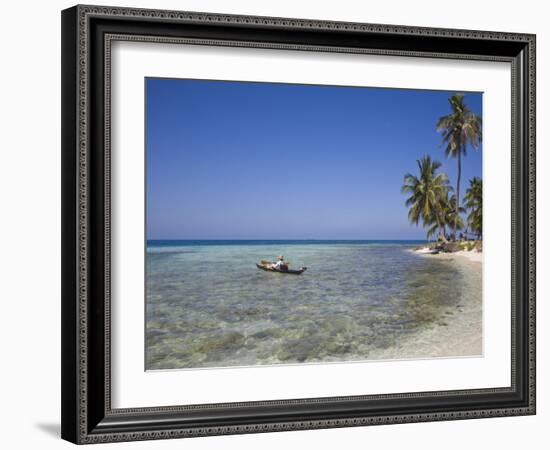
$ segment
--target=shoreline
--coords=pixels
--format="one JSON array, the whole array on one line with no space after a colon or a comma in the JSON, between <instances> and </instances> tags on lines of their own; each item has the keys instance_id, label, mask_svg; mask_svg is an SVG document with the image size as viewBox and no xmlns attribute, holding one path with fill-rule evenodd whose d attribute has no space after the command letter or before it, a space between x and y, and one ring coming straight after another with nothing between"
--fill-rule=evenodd
<instances>
[{"instance_id":1,"label":"shoreline","mask_svg":"<svg viewBox=\"0 0 550 450\"><path fill-rule=\"evenodd\" d=\"M441 252L437 254L433 254L429 253L429 248L425 247L419 250L413 250L413 253L420 255L424 257L428 257L436 259L442 259L446 258L453 259L465 259L472 262L476 263L481 264L483 260L483 253L475 250L468 251L462 250L455 252Z\"/></svg>"},{"instance_id":2,"label":"shoreline","mask_svg":"<svg viewBox=\"0 0 550 450\"><path fill-rule=\"evenodd\" d=\"M403 360L433 358L473 357L483 357L483 330L482 297L474 298L464 295L462 301L454 308L449 308L432 326L417 333L412 341L406 341L395 347L374 351L369 355L369 359L378 360ZM474 278L468 278L465 285L475 282L475 277L481 277L482 257L482 252L472 251L462 251L451 253L428 254L426 248L411 251L423 257L457 262L461 270L470 273L475 273Z\"/></svg>"},{"instance_id":3,"label":"shoreline","mask_svg":"<svg viewBox=\"0 0 550 450\"><path fill-rule=\"evenodd\" d=\"M424 256L436 258L447 257L454 259L457 257L464 258L472 262L480 263L481 264L483 260L483 252L475 248L469 250L463 249L452 251L446 251L448 252L441 251L438 253L431 253L434 249L433 243L432 245L420 247L412 250L413 253ZM466 241L466 245L471 242L475 244L476 241Z\"/></svg>"},{"instance_id":4,"label":"shoreline","mask_svg":"<svg viewBox=\"0 0 550 450\"><path fill-rule=\"evenodd\" d=\"M483 253L475 250L468 251L462 250L457 252L449 254L447 254L452 256L454 255L468 259L470 261L475 262L481 264L483 260Z\"/></svg>"},{"instance_id":5,"label":"shoreline","mask_svg":"<svg viewBox=\"0 0 550 450\"><path fill-rule=\"evenodd\" d=\"M310 261L312 269L305 276L292 278L273 277L248 263L264 256L269 247L218 247L210 251L194 252L184 249L181 255L162 255L152 259L148 289L147 331L148 370L188 368L231 367L333 362L385 361L436 358L477 357L482 355L482 329L481 264L471 262L464 256L447 253L432 256L440 261L430 263L416 255L413 248L428 247L426 242L389 248L365 247L362 252L353 247L343 252L341 247L297 247L289 258L297 262ZM205 276L212 287L209 302L203 301ZM224 271L218 270L220 261L236 261Z\"/></svg>"}]
</instances>

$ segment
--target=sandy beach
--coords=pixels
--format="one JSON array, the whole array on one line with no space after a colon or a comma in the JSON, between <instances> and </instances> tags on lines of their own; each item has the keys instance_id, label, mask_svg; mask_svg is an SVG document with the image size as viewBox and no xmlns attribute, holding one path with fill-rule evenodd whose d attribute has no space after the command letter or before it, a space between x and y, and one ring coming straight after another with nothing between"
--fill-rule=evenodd
<instances>
[{"instance_id":1,"label":"sandy beach","mask_svg":"<svg viewBox=\"0 0 550 450\"><path fill-rule=\"evenodd\" d=\"M467 293L481 281L482 273L482 252L472 251L461 251L450 253L429 254L429 248L423 248L412 251L422 257L454 262L465 273L476 274L472 277L465 277L464 293L462 302L457 306L455 311L446 311L444 318L435 323L431 328L422 331L416 335L414 340L404 341L401 345L371 354L369 359L412 359L438 357L461 356L482 356L483 352L482 331L482 301L481 296L471 296Z\"/></svg>"},{"instance_id":2,"label":"sandy beach","mask_svg":"<svg viewBox=\"0 0 550 450\"><path fill-rule=\"evenodd\" d=\"M473 250L471 251L460 251L449 255L451 255L451 256L455 255L461 257L467 258L468 260L482 264L483 254L484 253Z\"/></svg>"},{"instance_id":3,"label":"sandy beach","mask_svg":"<svg viewBox=\"0 0 550 450\"><path fill-rule=\"evenodd\" d=\"M465 258L473 262L480 263L481 265L483 258L483 253L476 250L467 251L465 250L449 253L442 252L437 254L430 254L431 249L427 247L424 247L419 249L413 250L414 253L428 257L433 258Z\"/></svg>"}]
</instances>

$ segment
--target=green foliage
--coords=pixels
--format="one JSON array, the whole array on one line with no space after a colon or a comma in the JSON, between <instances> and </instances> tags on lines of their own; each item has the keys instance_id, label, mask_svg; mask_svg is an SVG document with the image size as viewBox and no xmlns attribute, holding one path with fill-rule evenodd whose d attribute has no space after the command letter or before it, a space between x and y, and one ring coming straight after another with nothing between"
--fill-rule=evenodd
<instances>
[{"instance_id":1,"label":"green foliage","mask_svg":"<svg viewBox=\"0 0 550 450\"><path fill-rule=\"evenodd\" d=\"M469 211L467 219L469 228L480 238L482 234L482 192L483 194L482 179L475 177L469 180L470 185L466 192L464 199L464 205Z\"/></svg>"},{"instance_id":2,"label":"green foliage","mask_svg":"<svg viewBox=\"0 0 550 450\"><path fill-rule=\"evenodd\" d=\"M481 179L477 178L470 180L470 186L464 199L464 205L460 206L461 157L466 155L467 149L470 145L475 151L482 142L482 125L481 118L470 110L464 102L464 94L455 94L449 98L451 113L438 119L436 130L441 133L446 156L456 158L458 166L457 182L455 191L450 187L448 176L443 172L438 172L441 166L441 162L433 160L427 155L417 161L419 174L415 176L409 173L405 174L402 192L409 195L406 201L406 205L409 209L408 214L409 221L417 226L420 222L427 229L427 240L435 239L446 242L445 234L447 227L452 230L453 238L456 238L456 231L465 229L465 225L462 215L469 211L467 218L467 226L480 237L482 232L482 192Z\"/></svg>"},{"instance_id":3,"label":"green foliage","mask_svg":"<svg viewBox=\"0 0 550 450\"><path fill-rule=\"evenodd\" d=\"M444 239L446 207L448 196L450 190L449 181L447 175L443 172L436 173L441 166L440 162L431 160L430 156L426 155L417 161L419 175L416 176L409 173L405 175L401 193L410 194L405 203L409 210L408 217L410 222L418 225L420 220L425 227L428 227L428 239L432 239L439 230L439 235Z\"/></svg>"},{"instance_id":4,"label":"green foliage","mask_svg":"<svg viewBox=\"0 0 550 450\"><path fill-rule=\"evenodd\" d=\"M437 123L436 128L442 135L446 156L456 158L461 154L466 156L467 145L470 144L472 148L477 149L482 139L482 125L481 118L472 112L464 102L464 95L460 94L455 94L449 98L449 103L451 107L451 113L440 118Z\"/></svg>"},{"instance_id":5,"label":"green foliage","mask_svg":"<svg viewBox=\"0 0 550 450\"><path fill-rule=\"evenodd\" d=\"M464 230L464 223L462 218L460 214L464 213L466 211L465 208L461 207L458 210L458 215L456 209L457 202L456 195L452 195L444 201L445 217L445 224L450 227L457 230Z\"/></svg>"},{"instance_id":6,"label":"green foliage","mask_svg":"<svg viewBox=\"0 0 550 450\"><path fill-rule=\"evenodd\" d=\"M456 221L456 230L464 230L464 222L460 214L465 213L466 209L462 207L460 208L458 218L456 212L456 197L454 194L450 195L452 191L452 187L449 187L446 193L440 197L440 203L437 208L434 208L433 213L424 222L424 226L428 227L426 239L431 240L437 238L442 241L444 241L445 232L447 228L453 229Z\"/></svg>"},{"instance_id":7,"label":"green foliage","mask_svg":"<svg viewBox=\"0 0 550 450\"><path fill-rule=\"evenodd\" d=\"M468 144L475 150L478 148L482 140L482 122L481 117L472 112L464 102L464 95L460 94L455 94L449 98L449 102L451 109L451 113L440 118L436 125L437 131L441 133L446 156L457 158L458 171L456 189L456 205L460 205L460 191L461 159L462 155L466 155ZM456 230L460 229L459 224L460 215L456 214L453 229L456 236Z\"/></svg>"}]
</instances>

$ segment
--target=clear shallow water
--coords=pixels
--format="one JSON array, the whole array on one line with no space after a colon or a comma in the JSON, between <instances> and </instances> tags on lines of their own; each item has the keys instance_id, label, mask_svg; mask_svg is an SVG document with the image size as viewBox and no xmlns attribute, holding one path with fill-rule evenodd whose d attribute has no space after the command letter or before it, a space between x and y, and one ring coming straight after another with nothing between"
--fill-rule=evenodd
<instances>
[{"instance_id":1,"label":"clear shallow water","mask_svg":"<svg viewBox=\"0 0 550 450\"><path fill-rule=\"evenodd\" d=\"M216 241L150 241L147 250L146 369L162 369L240 366L366 360L373 354L414 339L414 335L435 324L444 325L458 314L466 298L481 301L481 277L472 269L450 260L432 259L409 252L418 242L337 241ZM283 253L293 268L307 266L308 270L300 276L276 274L258 270L254 264L262 259L273 259Z\"/></svg>"}]
</instances>

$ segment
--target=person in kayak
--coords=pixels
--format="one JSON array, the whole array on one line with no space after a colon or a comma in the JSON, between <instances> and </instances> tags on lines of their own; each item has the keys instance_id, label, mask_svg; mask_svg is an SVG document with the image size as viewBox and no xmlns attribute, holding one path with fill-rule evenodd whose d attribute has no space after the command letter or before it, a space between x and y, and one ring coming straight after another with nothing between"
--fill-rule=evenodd
<instances>
[{"instance_id":1,"label":"person in kayak","mask_svg":"<svg viewBox=\"0 0 550 450\"><path fill-rule=\"evenodd\" d=\"M281 255L277 257L277 262L271 264L271 268L274 269L281 270L281 266L285 265L284 260L284 256Z\"/></svg>"}]
</instances>

